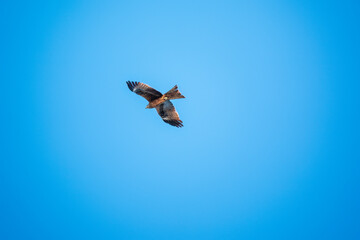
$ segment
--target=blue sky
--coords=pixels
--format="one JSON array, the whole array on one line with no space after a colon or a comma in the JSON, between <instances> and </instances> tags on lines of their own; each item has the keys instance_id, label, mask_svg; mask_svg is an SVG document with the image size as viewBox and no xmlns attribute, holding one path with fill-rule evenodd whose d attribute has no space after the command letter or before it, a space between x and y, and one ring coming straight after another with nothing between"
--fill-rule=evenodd
<instances>
[{"instance_id":1,"label":"blue sky","mask_svg":"<svg viewBox=\"0 0 360 240\"><path fill-rule=\"evenodd\" d=\"M2 120L1 181L1 239L356 239L360 238L359 151L359 93L360 35L359 31L360 5L354 1L93 1L4 1L0 9L2 53L0 59ZM176 84L186 98L172 101L184 123L184 128L178 129L164 123L153 109L145 109L147 101L130 92L126 85L127 80L144 82L164 93Z\"/></svg>"}]
</instances>

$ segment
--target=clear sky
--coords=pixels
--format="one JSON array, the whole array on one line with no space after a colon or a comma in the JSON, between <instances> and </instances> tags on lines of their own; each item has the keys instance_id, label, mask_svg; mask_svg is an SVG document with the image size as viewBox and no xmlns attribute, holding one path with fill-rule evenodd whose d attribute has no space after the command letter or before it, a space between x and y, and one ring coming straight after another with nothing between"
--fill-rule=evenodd
<instances>
[{"instance_id":1,"label":"clear sky","mask_svg":"<svg viewBox=\"0 0 360 240\"><path fill-rule=\"evenodd\" d=\"M0 57L2 122L0 239L208 239L360 239L359 130L360 3L351 0L333 1L261 1L43 1L3 1L0 5L1 52ZM164 93L176 84L186 98L172 101L184 123L184 128L179 129L164 123L154 109L145 109L146 100L129 91L126 85L127 80L144 82Z\"/></svg>"}]
</instances>

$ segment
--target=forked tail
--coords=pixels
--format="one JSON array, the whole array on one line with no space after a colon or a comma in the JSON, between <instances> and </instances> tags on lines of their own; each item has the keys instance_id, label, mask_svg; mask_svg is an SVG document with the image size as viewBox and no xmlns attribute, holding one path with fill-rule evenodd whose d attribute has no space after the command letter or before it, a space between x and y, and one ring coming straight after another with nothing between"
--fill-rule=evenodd
<instances>
[{"instance_id":1,"label":"forked tail","mask_svg":"<svg viewBox=\"0 0 360 240\"><path fill-rule=\"evenodd\" d=\"M173 88L163 95L163 98L166 100L176 99L185 98L180 92L177 85L176 84Z\"/></svg>"}]
</instances>

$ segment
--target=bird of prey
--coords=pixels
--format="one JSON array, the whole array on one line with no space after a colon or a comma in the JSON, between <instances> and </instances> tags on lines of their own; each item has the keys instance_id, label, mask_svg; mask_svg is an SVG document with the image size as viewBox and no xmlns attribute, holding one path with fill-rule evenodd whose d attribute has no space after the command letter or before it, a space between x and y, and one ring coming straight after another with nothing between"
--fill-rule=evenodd
<instances>
[{"instance_id":1,"label":"bird of prey","mask_svg":"<svg viewBox=\"0 0 360 240\"><path fill-rule=\"evenodd\" d=\"M145 98L149 103L146 107L146 109L155 108L163 121L173 126L178 127L183 127L182 121L181 121L177 112L174 106L170 100L175 99L185 98L178 89L177 84L170 90L167 93L163 94L151 87L143 83L139 82L127 81L126 83L131 91Z\"/></svg>"}]
</instances>

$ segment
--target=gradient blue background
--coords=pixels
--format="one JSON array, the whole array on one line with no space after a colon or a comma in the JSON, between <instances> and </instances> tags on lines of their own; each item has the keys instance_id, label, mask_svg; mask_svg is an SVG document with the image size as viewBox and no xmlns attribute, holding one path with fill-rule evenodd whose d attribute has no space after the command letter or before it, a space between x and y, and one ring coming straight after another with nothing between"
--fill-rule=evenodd
<instances>
[{"instance_id":1,"label":"gradient blue background","mask_svg":"<svg viewBox=\"0 0 360 240\"><path fill-rule=\"evenodd\" d=\"M0 6L1 46L1 180L0 239L360 239L359 128L360 4L356 1L258 1L2 1ZM144 82L163 92L178 84L181 92L188 98L173 101L186 127L178 129L163 123L154 110L145 110L146 101L128 90L126 80Z\"/></svg>"}]
</instances>

